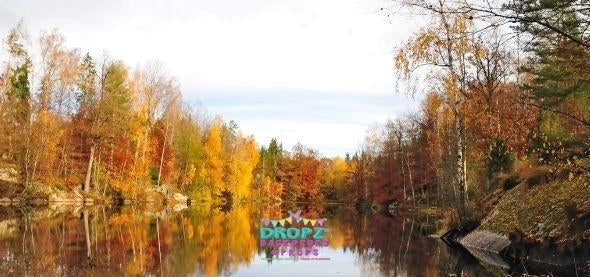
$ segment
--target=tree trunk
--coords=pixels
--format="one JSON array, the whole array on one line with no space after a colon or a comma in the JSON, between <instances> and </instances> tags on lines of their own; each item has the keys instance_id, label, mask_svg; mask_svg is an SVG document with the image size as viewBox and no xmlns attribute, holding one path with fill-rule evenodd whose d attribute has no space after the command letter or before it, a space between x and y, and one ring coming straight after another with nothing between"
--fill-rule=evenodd
<instances>
[{"instance_id":1,"label":"tree trunk","mask_svg":"<svg viewBox=\"0 0 590 277\"><path fill-rule=\"evenodd\" d=\"M30 149L31 141L31 137L29 132L26 132L25 134L27 138L26 139L25 153L23 158L24 168L24 174L25 186L25 190L28 190L30 183L29 163Z\"/></svg>"},{"instance_id":2,"label":"tree trunk","mask_svg":"<svg viewBox=\"0 0 590 277\"><path fill-rule=\"evenodd\" d=\"M95 150L95 146L94 143L91 147L90 152L90 156L89 158L87 170L86 177L83 190L84 190L85 193L88 193L91 179L92 168L93 164Z\"/></svg>"},{"instance_id":3,"label":"tree trunk","mask_svg":"<svg viewBox=\"0 0 590 277\"><path fill-rule=\"evenodd\" d=\"M159 220L160 219L156 218L156 222L157 236L158 248L159 264L159 268L161 274L162 272L162 259L161 244L160 239L159 224Z\"/></svg>"},{"instance_id":4,"label":"tree trunk","mask_svg":"<svg viewBox=\"0 0 590 277\"><path fill-rule=\"evenodd\" d=\"M368 201L368 193L369 195L368 187L365 176L365 168L366 170L365 164L365 160L364 153L361 155L363 156L362 161L362 182L364 189L364 200L367 201Z\"/></svg>"},{"instance_id":5,"label":"tree trunk","mask_svg":"<svg viewBox=\"0 0 590 277\"><path fill-rule=\"evenodd\" d=\"M33 162L33 167L31 175L30 180L35 180L36 176L37 169L39 158L41 150L40 150L34 155Z\"/></svg>"},{"instance_id":6,"label":"tree trunk","mask_svg":"<svg viewBox=\"0 0 590 277\"><path fill-rule=\"evenodd\" d=\"M463 179L464 185L465 201L468 202L469 200L469 196L468 192L469 190L469 185L467 181L467 159L466 154L465 143L463 143L463 167ZM465 142L466 140L465 136L463 140Z\"/></svg>"},{"instance_id":7,"label":"tree trunk","mask_svg":"<svg viewBox=\"0 0 590 277\"><path fill-rule=\"evenodd\" d=\"M465 206L465 185L464 158L463 151L464 147L463 134L463 129L461 123L461 119L458 108L456 106L454 107L455 119L454 118L455 129L457 158L456 165L456 182L458 187L459 193L459 212L462 216Z\"/></svg>"},{"instance_id":8,"label":"tree trunk","mask_svg":"<svg viewBox=\"0 0 590 277\"><path fill-rule=\"evenodd\" d=\"M411 190L413 202L414 206L416 204L415 193L413 182L412 173L410 165L408 152L406 150L405 154L406 158L406 165L408 172L409 182Z\"/></svg>"},{"instance_id":9,"label":"tree trunk","mask_svg":"<svg viewBox=\"0 0 590 277\"><path fill-rule=\"evenodd\" d=\"M401 169L402 178L403 190L403 194L404 202L407 202L407 192L406 177L404 163L404 159L402 155L400 162L402 164L400 165ZM397 150L400 151L402 150Z\"/></svg>"},{"instance_id":10,"label":"tree trunk","mask_svg":"<svg viewBox=\"0 0 590 277\"><path fill-rule=\"evenodd\" d=\"M91 245L89 229L89 217L88 212L89 211L85 210L83 212L84 223L85 233L87 252L87 258L92 258Z\"/></svg>"},{"instance_id":11,"label":"tree trunk","mask_svg":"<svg viewBox=\"0 0 590 277\"><path fill-rule=\"evenodd\" d=\"M397 154L398 158L400 161L401 172L402 176L403 192L403 201L407 203L407 192L406 177L404 165L404 157L402 154L402 130L400 129L398 134L397 137L398 143Z\"/></svg>"},{"instance_id":12,"label":"tree trunk","mask_svg":"<svg viewBox=\"0 0 590 277\"><path fill-rule=\"evenodd\" d=\"M454 47L452 31L447 18L443 13L441 16L443 21L446 38L447 61L450 75L452 76L454 80L459 82L459 92L453 92L451 104L454 115L454 119L455 131L457 159L455 167L455 183L457 184L459 192L459 198L458 209L459 217L463 216L465 204L465 180L463 147L464 149L463 133L461 113L460 109L462 103L461 98L465 93L465 77L464 70L457 71L455 67L455 59L453 53L453 47ZM441 10L444 10L443 2L440 2Z\"/></svg>"},{"instance_id":13,"label":"tree trunk","mask_svg":"<svg viewBox=\"0 0 590 277\"><path fill-rule=\"evenodd\" d=\"M166 127L166 131L165 131L161 154L159 168L158 174L157 185L160 186L161 175L163 164L164 157L168 134L168 124Z\"/></svg>"}]
</instances>

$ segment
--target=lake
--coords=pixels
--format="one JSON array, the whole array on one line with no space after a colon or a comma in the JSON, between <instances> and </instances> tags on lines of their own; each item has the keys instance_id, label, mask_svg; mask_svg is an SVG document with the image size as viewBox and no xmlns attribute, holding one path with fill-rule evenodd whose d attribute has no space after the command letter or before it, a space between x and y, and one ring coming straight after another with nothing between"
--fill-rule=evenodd
<instances>
[{"instance_id":1,"label":"lake","mask_svg":"<svg viewBox=\"0 0 590 277\"><path fill-rule=\"evenodd\" d=\"M482 264L471 256L448 247L441 240L430 236L435 229L435 221L431 216L403 214L394 217L379 213L361 214L353 208L342 205L284 204L237 204L232 207L219 207L200 205L168 207L128 206L93 206L89 207L59 206L38 208L26 207L0 207L0 272L18 275L106 275L203 276L264 276L268 275L293 276L445 276L463 274L471 276L505 275L507 269ZM318 253L305 256L273 255L271 248L260 246L260 228L265 226L265 220L290 218L288 211L298 211L302 219L327 219L321 226L328 231L323 235L328 244L315 247ZM290 225L302 224L295 219ZM274 224L266 222L268 228Z\"/></svg>"}]
</instances>

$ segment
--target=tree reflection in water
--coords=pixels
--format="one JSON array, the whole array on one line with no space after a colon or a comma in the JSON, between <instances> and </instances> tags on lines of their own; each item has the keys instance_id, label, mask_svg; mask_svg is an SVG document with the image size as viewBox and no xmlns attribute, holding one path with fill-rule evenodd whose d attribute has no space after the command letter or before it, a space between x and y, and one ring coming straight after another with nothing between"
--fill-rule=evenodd
<instances>
[{"instance_id":1,"label":"tree reflection in water","mask_svg":"<svg viewBox=\"0 0 590 277\"><path fill-rule=\"evenodd\" d=\"M343 269L338 260L352 259L351 271L343 274L378 276L433 276L453 274L485 275L502 274L497 268L486 269L471 257L458 255L437 240L427 236L434 228L434 220L426 216L403 216L391 217L378 213L360 213L352 208L339 205L284 204L282 205L257 205L235 204L230 210L203 205L195 205L181 211L163 208L128 206L113 207L103 206L86 207L22 208L1 208L0 213L0 271L20 275L105 275L112 274L180 276L189 275L263 275L281 267L294 275L299 275L305 272L313 273L320 269L324 272L341 273ZM306 218L327 218L329 247L319 251L330 256L331 261L274 261L268 250L258 246L258 234L262 218L283 218L288 210L300 210Z\"/></svg>"}]
</instances>

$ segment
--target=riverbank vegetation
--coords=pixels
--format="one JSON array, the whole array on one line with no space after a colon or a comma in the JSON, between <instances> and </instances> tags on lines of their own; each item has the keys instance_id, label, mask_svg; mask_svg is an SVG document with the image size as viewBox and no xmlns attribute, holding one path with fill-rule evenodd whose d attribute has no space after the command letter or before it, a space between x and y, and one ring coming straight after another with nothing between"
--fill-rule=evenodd
<instances>
[{"instance_id":1,"label":"riverbank vegetation","mask_svg":"<svg viewBox=\"0 0 590 277\"><path fill-rule=\"evenodd\" d=\"M374 197L427 206L435 206L454 211L446 217L460 226L482 221L481 228L508 235L515 232L532 240L564 241L574 237L578 242L588 239L590 207L587 193L590 180L590 101L588 61L590 57L588 4L583 1L509 1L503 4L481 3L474 1L410 1L400 2L403 9L422 16L427 23L397 49L394 55L400 89L423 95L422 109L416 113L388 122L365 149L374 159Z\"/></svg>"}]
</instances>

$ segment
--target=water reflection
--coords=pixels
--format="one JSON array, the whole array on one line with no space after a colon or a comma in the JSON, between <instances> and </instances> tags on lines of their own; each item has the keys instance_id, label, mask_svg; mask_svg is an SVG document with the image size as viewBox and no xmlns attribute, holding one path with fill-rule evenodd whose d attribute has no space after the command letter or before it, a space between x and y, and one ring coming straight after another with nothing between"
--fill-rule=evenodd
<instances>
[{"instance_id":1,"label":"water reflection","mask_svg":"<svg viewBox=\"0 0 590 277\"><path fill-rule=\"evenodd\" d=\"M470 257L454 253L437 239L428 238L435 222L427 216L404 216L390 217L380 214L362 214L349 207L334 205L306 205L285 204L281 205L239 205L229 209L198 205L179 211L158 207L143 207L133 206L115 207L21 208L0 208L0 271L23 275L103 275L112 274L180 276L191 275L243 275L258 276L270 274L323 276L327 275L400 276L435 276L456 274L481 275L503 275L497 269L484 267ZM288 210L302 210L302 214L308 218L327 217L329 247L321 250L322 255L331 259L322 261L265 260L270 254L258 245L261 218L282 218Z\"/></svg>"}]
</instances>

